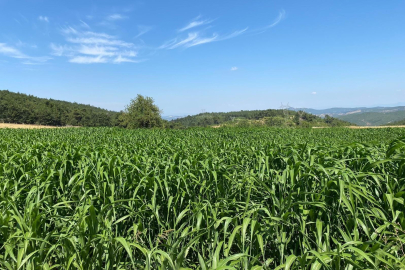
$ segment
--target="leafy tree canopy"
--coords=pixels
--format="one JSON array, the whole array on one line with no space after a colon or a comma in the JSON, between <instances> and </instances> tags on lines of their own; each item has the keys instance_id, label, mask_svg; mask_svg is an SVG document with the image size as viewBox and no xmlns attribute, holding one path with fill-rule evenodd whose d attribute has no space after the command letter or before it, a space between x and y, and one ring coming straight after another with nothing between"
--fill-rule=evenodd
<instances>
[{"instance_id":1,"label":"leafy tree canopy","mask_svg":"<svg viewBox=\"0 0 405 270\"><path fill-rule=\"evenodd\" d=\"M163 121L161 117L161 111L154 103L153 98L149 97L145 97L139 94L138 94L136 98L131 100L130 104L126 108L124 112L123 119L124 125L129 128L147 128L160 127L163 125Z\"/></svg>"}]
</instances>

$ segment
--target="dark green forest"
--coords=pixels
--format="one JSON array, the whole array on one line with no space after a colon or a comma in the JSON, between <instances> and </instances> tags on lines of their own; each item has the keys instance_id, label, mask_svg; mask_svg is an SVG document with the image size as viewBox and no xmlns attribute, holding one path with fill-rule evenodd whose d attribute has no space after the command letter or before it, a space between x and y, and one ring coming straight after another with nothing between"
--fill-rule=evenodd
<instances>
[{"instance_id":1,"label":"dark green forest","mask_svg":"<svg viewBox=\"0 0 405 270\"><path fill-rule=\"evenodd\" d=\"M35 97L35 96L11 92L7 90L0 90L0 122L10 123L33 124L59 126L84 126L88 127L111 126L115 126L119 125L119 121L118 117L120 113L99 108L93 106L63 101Z\"/></svg>"},{"instance_id":2,"label":"dark green forest","mask_svg":"<svg viewBox=\"0 0 405 270\"><path fill-rule=\"evenodd\" d=\"M169 122L169 125L186 127L209 126L221 125L246 127L251 126L274 126L281 127L279 126L294 127L312 127L314 126L327 127L348 126L353 124L339 119L328 116L328 115L324 118L319 117L312 114L301 111L281 110L269 109L267 110L237 111L233 112L207 113L203 113L196 115L177 119Z\"/></svg>"}]
</instances>

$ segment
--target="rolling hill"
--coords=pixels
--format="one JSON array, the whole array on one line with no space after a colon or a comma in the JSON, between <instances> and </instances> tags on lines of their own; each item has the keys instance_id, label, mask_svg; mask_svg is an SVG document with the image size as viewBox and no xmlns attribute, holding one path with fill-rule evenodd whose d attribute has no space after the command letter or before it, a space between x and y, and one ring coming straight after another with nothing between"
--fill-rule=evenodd
<instances>
[{"instance_id":1,"label":"rolling hill","mask_svg":"<svg viewBox=\"0 0 405 270\"><path fill-rule=\"evenodd\" d=\"M402 125L400 126L405 125L405 117L404 119L394 122L389 125L391 125L395 126L396 125Z\"/></svg>"},{"instance_id":2,"label":"rolling hill","mask_svg":"<svg viewBox=\"0 0 405 270\"><path fill-rule=\"evenodd\" d=\"M337 117L340 118L339 119L353 123L362 126L373 126L390 125L395 122L400 120L405 119L405 110L401 111L387 112L373 112L355 113Z\"/></svg>"},{"instance_id":3,"label":"rolling hill","mask_svg":"<svg viewBox=\"0 0 405 270\"><path fill-rule=\"evenodd\" d=\"M0 122L6 123L29 124L60 126L64 126L68 125L75 126L113 126L117 125L119 112L110 111L89 105L75 103L57 100L41 98L24 94L11 92L7 90L0 90Z\"/></svg>"},{"instance_id":4,"label":"rolling hill","mask_svg":"<svg viewBox=\"0 0 405 270\"><path fill-rule=\"evenodd\" d=\"M270 109L268 110L240 111L212 113L202 113L197 115L189 116L173 120L169 122L172 125L178 125L183 127L228 126L238 126L242 127L253 126L272 126L305 127L312 127L317 126L321 127L344 126L348 126L353 124L331 117L327 116L324 118L308 113L301 111L298 112L289 110L278 110Z\"/></svg>"},{"instance_id":5,"label":"rolling hill","mask_svg":"<svg viewBox=\"0 0 405 270\"><path fill-rule=\"evenodd\" d=\"M394 107L376 107L368 108L364 107L344 108L333 108L320 110L307 108L291 108L296 111L301 110L318 116L323 117L327 115L362 126L370 126L389 125L394 122L401 120L405 118L405 106L398 106Z\"/></svg>"}]
</instances>

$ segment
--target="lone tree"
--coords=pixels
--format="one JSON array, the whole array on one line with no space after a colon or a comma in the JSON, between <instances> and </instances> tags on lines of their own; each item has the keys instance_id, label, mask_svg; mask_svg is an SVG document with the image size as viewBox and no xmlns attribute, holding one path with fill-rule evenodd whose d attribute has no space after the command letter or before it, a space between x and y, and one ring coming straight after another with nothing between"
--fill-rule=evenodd
<instances>
[{"instance_id":1,"label":"lone tree","mask_svg":"<svg viewBox=\"0 0 405 270\"><path fill-rule=\"evenodd\" d=\"M161 116L161 111L154 103L153 98L149 97L145 97L138 94L136 98L131 100L130 104L126 108L124 112L123 118L126 127L131 128L147 128L158 127L162 126L163 122Z\"/></svg>"}]
</instances>

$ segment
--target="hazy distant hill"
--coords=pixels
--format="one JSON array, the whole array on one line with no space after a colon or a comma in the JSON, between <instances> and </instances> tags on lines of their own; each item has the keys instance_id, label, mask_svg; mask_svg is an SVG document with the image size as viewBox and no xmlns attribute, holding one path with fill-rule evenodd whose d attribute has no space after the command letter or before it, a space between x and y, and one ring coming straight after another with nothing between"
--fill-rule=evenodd
<instances>
[{"instance_id":1,"label":"hazy distant hill","mask_svg":"<svg viewBox=\"0 0 405 270\"><path fill-rule=\"evenodd\" d=\"M184 116L177 116L171 115L169 116L162 116L162 119L169 121L184 117L186 116L182 115Z\"/></svg>"},{"instance_id":2,"label":"hazy distant hill","mask_svg":"<svg viewBox=\"0 0 405 270\"><path fill-rule=\"evenodd\" d=\"M308 108L293 108L297 111L300 110L317 115L323 117L327 115L362 126L371 126L386 125L401 120L405 118L405 106L398 106L396 107L378 107L368 108L364 107L346 108L333 108L321 110L312 109Z\"/></svg>"},{"instance_id":3,"label":"hazy distant hill","mask_svg":"<svg viewBox=\"0 0 405 270\"><path fill-rule=\"evenodd\" d=\"M365 107L343 108L335 108L323 109L317 110L319 109L303 108L291 108L292 110L297 111L301 110L310 113L320 116L328 114L330 116L331 116L335 117L344 115L357 113L374 112L379 112L383 113L401 111L405 111L405 106L398 106L394 107L370 107L372 108Z\"/></svg>"},{"instance_id":4,"label":"hazy distant hill","mask_svg":"<svg viewBox=\"0 0 405 270\"><path fill-rule=\"evenodd\" d=\"M405 119L405 109L404 111L386 112L387 113L381 112L370 112L350 114L337 117L340 119L354 123L358 125L365 126L371 126L388 125L400 120Z\"/></svg>"}]
</instances>

